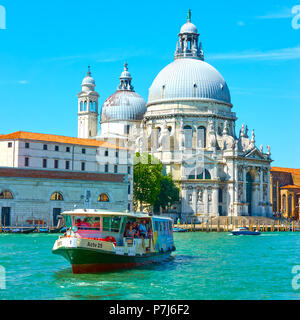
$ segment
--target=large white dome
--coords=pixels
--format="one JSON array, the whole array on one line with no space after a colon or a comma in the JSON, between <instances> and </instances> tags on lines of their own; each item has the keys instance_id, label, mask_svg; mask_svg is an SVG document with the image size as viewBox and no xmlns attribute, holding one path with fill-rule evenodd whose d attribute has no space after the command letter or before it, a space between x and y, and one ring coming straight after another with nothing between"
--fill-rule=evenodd
<instances>
[{"instance_id":1,"label":"large white dome","mask_svg":"<svg viewBox=\"0 0 300 320\"><path fill-rule=\"evenodd\" d=\"M149 89L149 96L148 103L161 100L177 100L189 98L205 100L211 100L229 104L231 104L230 92L225 81L219 72L213 67L207 63L201 60L191 58L185 58L183 59L178 59L168 65L159 73Z\"/></svg>"}]
</instances>

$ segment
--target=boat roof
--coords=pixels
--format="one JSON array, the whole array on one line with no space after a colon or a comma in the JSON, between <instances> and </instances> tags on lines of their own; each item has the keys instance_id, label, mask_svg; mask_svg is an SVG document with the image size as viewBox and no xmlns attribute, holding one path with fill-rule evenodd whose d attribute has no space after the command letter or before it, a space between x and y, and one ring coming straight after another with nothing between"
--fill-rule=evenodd
<instances>
[{"instance_id":1,"label":"boat roof","mask_svg":"<svg viewBox=\"0 0 300 320\"><path fill-rule=\"evenodd\" d=\"M73 216L90 216L88 217L95 216L124 216L143 219L141 218L148 218L164 220L172 220L172 218L168 217L157 216L153 215L148 215L150 214L139 212L141 213L127 212L129 211L122 212L105 210L97 209L76 209L72 211L65 211L60 215Z\"/></svg>"}]
</instances>

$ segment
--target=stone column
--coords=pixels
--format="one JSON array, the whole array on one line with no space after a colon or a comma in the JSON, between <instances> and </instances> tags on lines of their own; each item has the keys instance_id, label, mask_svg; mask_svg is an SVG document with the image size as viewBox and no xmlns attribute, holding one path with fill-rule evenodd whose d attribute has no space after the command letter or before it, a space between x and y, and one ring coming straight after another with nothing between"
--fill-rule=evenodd
<instances>
[{"instance_id":1,"label":"stone column","mask_svg":"<svg viewBox=\"0 0 300 320\"><path fill-rule=\"evenodd\" d=\"M247 167L243 166L243 201L246 202L246 168Z\"/></svg>"},{"instance_id":2,"label":"stone column","mask_svg":"<svg viewBox=\"0 0 300 320\"><path fill-rule=\"evenodd\" d=\"M217 216L219 215L218 210L218 187L216 186L214 186L212 190L212 214L213 216Z\"/></svg>"},{"instance_id":3,"label":"stone column","mask_svg":"<svg viewBox=\"0 0 300 320\"><path fill-rule=\"evenodd\" d=\"M193 214L196 215L197 213L197 197L198 199L197 194L197 189L195 186L193 189L193 212L194 210Z\"/></svg>"},{"instance_id":4,"label":"stone column","mask_svg":"<svg viewBox=\"0 0 300 320\"><path fill-rule=\"evenodd\" d=\"M292 210L291 214L293 215L291 216L294 216L296 212L295 197L295 193L293 193L292 196L292 208L291 208Z\"/></svg>"},{"instance_id":5,"label":"stone column","mask_svg":"<svg viewBox=\"0 0 300 320\"><path fill-rule=\"evenodd\" d=\"M204 212L205 215L208 215L208 192L207 188L204 188L203 198Z\"/></svg>"}]
</instances>

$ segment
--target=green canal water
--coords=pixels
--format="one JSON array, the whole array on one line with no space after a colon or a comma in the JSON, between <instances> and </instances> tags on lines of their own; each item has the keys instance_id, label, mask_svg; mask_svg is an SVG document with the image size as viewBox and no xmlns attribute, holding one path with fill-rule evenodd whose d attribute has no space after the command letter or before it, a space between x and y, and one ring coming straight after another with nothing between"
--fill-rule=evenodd
<instances>
[{"instance_id":1,"label":"green canal water","mask_svg":"<svg viewBox=\"0 0 300 320\"><path fill-rule=\"evenodd\" d=\"M255 299L300 299L300 290L293 289L292 284L293 277L292 268L296 265L300 265L300 233L266 233L259 236L232 236L226 233L198 233L174 234L177 250L170 261L145 267L123 271L92 275L72 275L68 262L61 257L52 254L51 249L58 235L0 235L0 265L6 269L6 290L0 290L0 299L19 299L23 300L40 299L46 300L51 299L112 299L116 300L139 299Z\"/></svg>"}]
</instances>

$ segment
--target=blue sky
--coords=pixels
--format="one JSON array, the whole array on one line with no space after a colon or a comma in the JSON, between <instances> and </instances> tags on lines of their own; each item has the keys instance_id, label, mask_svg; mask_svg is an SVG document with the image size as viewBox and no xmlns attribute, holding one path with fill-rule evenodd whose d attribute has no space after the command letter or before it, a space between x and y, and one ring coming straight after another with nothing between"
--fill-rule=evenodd
<instances>
[{"instance_id":1,"label":"blue sky","mask_svg":"<svg viewBox=\"0 0 300 320\"><path fill-rule=\"evenodd\" d=\"M90 64L100 97L100 104L116 90L124 61L128 61L135 90L147 100L149 87L160 70L172 61L180 28L185 22L188 9L192 8L192 21L198 28L203 45L206 61L218 69L228 83L237 117L237 135L242 123L248 124L249 130L255 129L257 145L270 145L274 166L294 167L300 168L300 145L299 140L300 110L300 30L292 28L292 9L299 1L220 1L106 1L98 0L40 1L32 0L26 1L0 0L0 4L6 8L7 30L0 30L0 98L1 118L0 133L7 133L19 130L77 136L77 95L82 80Z\"/></svg>"}]
</instances>

